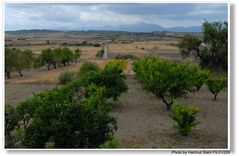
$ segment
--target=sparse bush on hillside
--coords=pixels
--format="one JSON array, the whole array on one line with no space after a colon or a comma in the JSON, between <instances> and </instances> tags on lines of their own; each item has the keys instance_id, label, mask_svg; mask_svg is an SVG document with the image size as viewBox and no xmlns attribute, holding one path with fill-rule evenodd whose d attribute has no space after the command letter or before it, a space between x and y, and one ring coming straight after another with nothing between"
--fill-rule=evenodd
<instances>
[{"instance_id":1,"label":"sparse bush on hillside","mask_svg":"<svg viewBox=\"0 0 239 156\"><path fill-rule=\"evenodd\" d=\"M213 76L209 78L206 83L209 90L213 95L214 93L214 100L218 99L217 98L218 93L222 90L227 86L227 78L221 77L213 77Z\"/></svg>"},{"instance_id":2,"label":"sparse bush on hillside","mask_svg":"<svg viewBox=\"0 0 239 156\"><path fill-rule=\"evenodd\" d=\"M192 128L196 126L199 122L196 119L196 115L199 111L200 110L196 107L192 106L188 106L180 104L177 104L175 101L172 106L171 117L177 122L177 126L175 127L179 128L181 134L185 136L189 134L191 132Z\"/></svg>"},{"instance_id":3,"label":"sparse bush on hillside","mask_svg":"<svg viewBox=\"0 0 239 156\"><path fill-rule=\"evenodd\" d=\"M65 71L66 72L62 72L59 77L59 83L61 84L65 84L71 82L72 82L72 81L74 77L74 73L73 72Z\"/></svg>"}]
</instances>

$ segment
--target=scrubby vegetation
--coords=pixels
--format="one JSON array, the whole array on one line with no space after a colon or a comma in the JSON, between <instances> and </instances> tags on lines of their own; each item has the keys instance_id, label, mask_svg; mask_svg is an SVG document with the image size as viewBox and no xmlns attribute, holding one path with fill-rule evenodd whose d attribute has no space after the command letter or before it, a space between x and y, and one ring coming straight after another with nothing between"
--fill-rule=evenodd
<instances>
[{"instance_id":1,"label":"scrubby vegetation","mask_svg":"<svg viewBox=\"0 0 239 156\"><path fill-rule=\"evenodd\" d=\"M91 71L95 71L95 72L99 71L99 66L98 68L97 64L90 62L84 62L80 68L79 74L85 74Z\"/></svg>"},{"instance_id":2,"label":"scrubby vegetation","mask_svg":"<svg viewBox=\"0 0 239 156\"><path fill-rule=\"evenodd\" d=\"M199 111L199 109L197 107L184 105L180 104L177 104L175 101L172 106L171 116L173 119L173 120L177 122L176 128L177 127L179 129L181 134L185 136L189 134L191 132L192 128L196 126L199 122L196 119L196 115Z\"/></svg>"},{"instance_id":3,"label":"scrubby vegetation","mask_svg":"<svg viewBox=\"0 0 239 156\"><path fill-rule=\"evenodd\" d=\"M73 72L65 71L66 72L62 72L59 77L59 82L60 84L64 84L68 83L72 81L74 77L74 73Z\"/></svg>"}]
</instances>

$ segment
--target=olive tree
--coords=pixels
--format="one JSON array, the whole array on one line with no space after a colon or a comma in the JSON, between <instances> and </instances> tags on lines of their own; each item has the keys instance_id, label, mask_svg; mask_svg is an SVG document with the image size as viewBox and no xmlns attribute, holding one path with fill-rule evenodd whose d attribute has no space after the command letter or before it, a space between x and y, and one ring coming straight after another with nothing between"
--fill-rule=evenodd
<instances>
[{"instance_id":1,"label":"olive tree","mask_svg":"<svg viewBox=\"0 0 239 156\"><path fill-rule=\"evenodd\" d=\"M78 47L75 51L74 49L74 61L77 62L78 60L78 58L80 58L82 52Z\"/></svg>"},{"instance_id":2,"label":"olive tree","mask_svg":"<svg viewBox=\"0 0 239 156\"><path fill-rule=\"evenodd\" d=\"M12 49L8 48L5 48L5 74L8 79L10 79L11 76L10 75L11 72L14 71L15 65L17 58L15 53Z\"/></svg>"}]
</instances>

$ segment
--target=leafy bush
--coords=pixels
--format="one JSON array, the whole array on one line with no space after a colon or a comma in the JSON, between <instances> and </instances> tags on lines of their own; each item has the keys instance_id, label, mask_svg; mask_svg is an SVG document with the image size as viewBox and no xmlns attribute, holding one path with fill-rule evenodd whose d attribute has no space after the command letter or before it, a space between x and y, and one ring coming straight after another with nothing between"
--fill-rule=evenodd
<instances>
[{"instance_id":1,"label":"leafy bush","mask_svg":"<svg viewBox=\"0 0 239 156\"><path fill-rule=\"evenodd\" d=\"M61 89L56 88L40 94L34 96L34 103L38 106L36 110L33 118L31 123L28 127L25 132L24 140L23 144L29 148L43 148L45 147L52 148L52 145L55 148L98 148L102 144L112 138L113 131L116 130L116 122L114 118L109 115L108 109L105 109L101 103L104 101L102 96L103 94L97 94L103 92L101 87L99 92L97 88L98 87L94 86L92 87L96 90L93 94L89 94L89 96L82 101L75 101L72 88L68 86Z\"/></svg>"},{"instance_id":2,"label":"leafy bush","mask_svg":"<svg viewBox=\"0 0 239 156\"><path fill-rule=\"evenodd\" d=\"M200 89L203 85L204 84L206 84L206 82L208 79L210 75L209 71L204 69L203 70L198 67L194 67L194 76L192 80L191 80L193 84L193 88L189 91L196 92L194 91L199 91Z\"/></svg>"},{"instance_id":3,"label":"leafy bush","mask_svg":"<svg viewBox=\"0 0 239 156\"><path fill-rule=\"evenodd\" d=\"M121 70L120 72L121 72L127 68L127 62L124 60L111 60L113 61L108 61L106 65L105 64L105 69L108 68L117 68Z\"/></svg>"},{"instance_id":4,"label":"leafy bush","mask_svg":"<svg viewBox=\"0 0 239 156\"><path fill-rule=\"evenodd\" d=\"M104 49L101 49L101 50L97 52L95 56L96 58L100 58L103 57L104 51Z\"/></svg>"},{"instance_id":5,"label":"leafy bush","mask_svg":"<svg viewBox=\"0 0 239 156\"><path fill-rule=\"evenodd\" d=\"M99 66L98 68L97 64L90 62L85 62L85 64L84 62L80 68L79 74L81 74L79 75L87 73L91 71L95 71L95 72L99 71Z\"/></svg>"},{"instance_id":6,"label":"leafy bush","mask_svg":"<svg viewBox=\"0 0 239 156\"><path fill-rule=\"evenodd\" d=\"M74 77L74 73L73 72L65 71L66 72L62 72L59 77L59 82L60 84L64 84L68 83L72 81Z\"/></svg>"},{"instance_id":7,"label":"leafy bush","mask_svg":"<svg viewBox=\"0 0 239 156\"><path fill-rule=\"evenodd\" d=\"M165 104L168 112L170 110L174 99L178 97L181 97L187 94L191 89L194 85L195 69L194 67L188 64L181 63L177 63L172 61L166 60L161 59L157 57L147 57L147 58L140 60L135 61L133 64L133 70L134 70L136 74L136 78L142 82L143 88L151 92L161 99Z\"/></svg>"},{"instance_id":8,"label":"leafy bush","mask_svg":"<svg viewBox=\"0 0 239 156\"><path fill-rule=\"evenodd\" d=\"M105 87L106 91L106 97L108 98L112 98L115 102L120 95L120 94L126 91L127 91L128 88L124 80L125 78L125 77L122 73L122 68L120 64L110 63L105 66L105 67L102 71L94 72L89 72L81 76L79 80L78 79L78 84L83 86L86 87L91 84L93 83L99 87Z\"/></svg>"},{"instance_id":9,"label":"leafy bush","mask_svg":"<svg viewBox=\"0 0 239 156\"><path fill-rule=\"evenodd\" d=\"M119 145L119 141L118 140L114 138L115 139L109 140L111 141L106 141L104 144L100 145L100 148L104 148L108 149L117 148Z\"/></svg>"},{"instance_id":10,"label":"leafy bush","mask_svg":"<svg viewBox=\"0 0 239 156\"><path fill-rule=\"evenodd\" d=\"M185 136L186 135L187 135L191 132L192 128L193 127L194 127L199 123L196 119L196 115L199 111L199 109L198 108L193 106L189 106L178 104L175 101L172 106L171 117L177 122L177 126L175 127L179 128L181 134Z\"/></svg>"},{"instance_id":11,"label":"leafy bush","mask_svg":"<svg viewBox=\"0 0 239 156\"><path fill-rule=\"evenodd\" d=\"M12 148L14 146L14 142L12 134L11 134L14 130L18 123L19 118L15 108L12 106L7 104L6 106L5 104L5 147L8 148Z\"/></svg>"},{"instance_id":12,"label":"leafy bush","mask_svg":"<svg viewBox=\"0 0 239 156\"><path fill-rule=\"evenodd\" d=\"M218 99L217 98L218 93L227 86L227 78L221 77L216 78L218 77L210 77L207 81L207 83L206 81L209 90L213 95L214 93L214 100Z\"/></svg>"},{"instance_id":13,"label":"leafy bush","mask_svg":"<svg viewBox=\"0 0 239 156\"><path fill-rule=\"evenodd\" d=\"M125 55L118 55L114 58L117 59L127 59L125 60L129 59L134 60L138 59L137 56L131 54L127 54Z\"/></svg>"}]
</instances>

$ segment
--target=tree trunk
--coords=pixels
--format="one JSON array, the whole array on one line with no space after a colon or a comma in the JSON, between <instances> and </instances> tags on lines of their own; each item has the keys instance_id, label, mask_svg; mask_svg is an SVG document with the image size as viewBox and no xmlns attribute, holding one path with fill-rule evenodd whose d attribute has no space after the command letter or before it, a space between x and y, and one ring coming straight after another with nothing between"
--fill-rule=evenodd
<instances>
[{"instance_id":1,"label":"tree trunk","mask_svg":"<svg viewBox=\"0 0 239 156\"><path fill-rule=\"evenodd\" d=\"M56 68L56 64L53 64L54 68L55 70Z\"/></svg>"},{"instance_id":2,"label":"tree trunk","mask_svg":"<svg viewBox=\"0 0 239 156\"><path fill-rule=\"evenodd\" d=\"M49 72L50 69L50 65L47 66Z\"/></svg>"},{"instance_id":3,"label":"tree trunk","mask_svg":"<svg viewBox=\"0 0 239 156\"><path fill-rule=\"evenodd\" d=\"M166 104L166 110L168 111L172 110L171 109L172 104Z\"/></svg>"},{"instance_id":4,"label":"tree trunk","mask_svg":"<svg viewBox=\"0 0 239 156\"><path fill-rule=\"evenodd\" d=\"M168 103L162 95L161 97L166 106L166 110L169 111L171 110L171 107L173 103L173 100L172 100L169 102Z\"/></svg>"},{"instance_id":5,"label":"tree trunk","mask_svg":"<svg viewBox=\"0 0 239 156\"><path fill-rule=\"evenodd\" d=\"M219 94L214 94L214 100L217 100L217 95Z\"/></svg>"},{"instance_id":6,"label":"tree trunk","mask_svg":"<svg viewBox=\"0 0 239 156\"><path fill-rule=\"evenodd\" d=\"M18 71L21 77L24 75L22 74L20 68Z\"/></svg>"}]
</instances>

